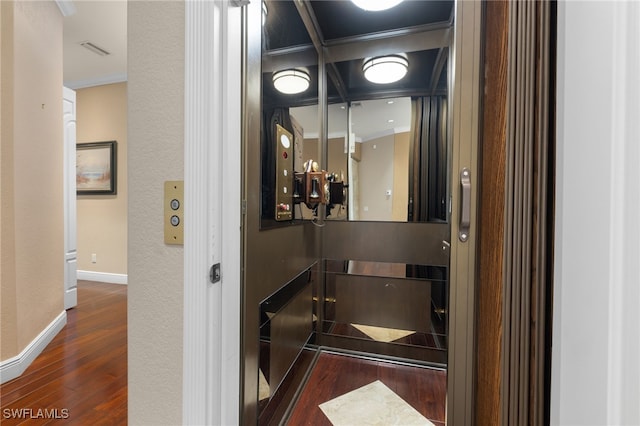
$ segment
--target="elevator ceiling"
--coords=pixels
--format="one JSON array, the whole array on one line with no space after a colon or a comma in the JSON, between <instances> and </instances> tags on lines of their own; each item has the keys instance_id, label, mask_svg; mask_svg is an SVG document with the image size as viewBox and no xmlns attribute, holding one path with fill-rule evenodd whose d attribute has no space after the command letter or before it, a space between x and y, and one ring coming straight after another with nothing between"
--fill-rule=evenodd
<instances>
[{"instance_id":1,"label":"elevator ceiling","mask_svg":"<svg viewBox=\"0 0 640 426\"><path fill-rule=\"evenodd\" d=\"M390 10L376 12L364 11L349 1L300 1L266 1L268 12L264 23L265 39L265 55L263 89L267 98L274 103L292 106L317 103L317 76L318 50L323 52L329 75L327 93L330 103L357 100L404 96L421 96L447 93L447 67L454 2L417 0L404 1ZM409 61L409 69L405 78L391 85L380 85L369 82L364 77L362 66L364 58L391 53L404 53ZM309 91L292 101L291 97L283 97L274 91L269 83L272 72L292 66L304 67L311 75L311 87Z\"/></svg>"}]
</instances>

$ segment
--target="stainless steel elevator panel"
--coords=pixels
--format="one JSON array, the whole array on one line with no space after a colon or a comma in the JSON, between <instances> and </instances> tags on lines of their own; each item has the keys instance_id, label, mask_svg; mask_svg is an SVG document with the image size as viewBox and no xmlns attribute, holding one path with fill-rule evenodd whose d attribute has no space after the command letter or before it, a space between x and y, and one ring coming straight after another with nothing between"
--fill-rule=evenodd
<instances>
[{"instance_id":1,"label":"stainless steel elevator panel","mask_svg":"<svg viewBox=\"0 0 640 426\"><path fill-rule=\"evenodd\" d=\"M265 230L261 228L261 139L262 131L261 104L262 14L260 2L251 2L245 9L245 36L244 45L247 68L243 88L245 95L243 109L244 165L243 199L246 204L246 213L243 221L244 243L243 251L242 348L241 360L244 380L241 389L242 411L242 423L255 425L258 418L258 371L260 352L260 303L287 283L316 263L320 255L320 229L309 223L299 224L280 222L284 225Z\"/></svg>"},{"instance_id":2,"label":"stainless steel elevator panel","mask_svg":"<svg viewBox=\"0 0 640 426\"><path fill-rule=\"evenodd\" d=\"M336 323L367 325L387 328L418 331L430 331L431 282L427 281L390 278L384 277L341 275L335 276L335 319Z\"/></svg>"},{"instance_id":3,"label":"stainless steel elevator panel","mask_svg":"<svg viewBox=\"0 0 640 426\"><path fill-rule=\"evenodd\" d=\"M324 230L324 246L323 259L337 259L358 260L380 262L393 262L424 265L449 266L449 245L450 225L446 223L412 223L390 222L365 222L327 221Z\"/></svg>"},{"instance_id":4,"label":"stainless steel elevator panel","mask_svg":"<svg viewBox=\"0 0 640 426\"><path fill-rule=\"evenodd\" d=\"M308 285L300 292L283 308L275 314L271 321L270 367L269 382L272 394L283 380L288 371L307 342L312 331L312 292L311 285Z\"/></svg>"}]
</instances>

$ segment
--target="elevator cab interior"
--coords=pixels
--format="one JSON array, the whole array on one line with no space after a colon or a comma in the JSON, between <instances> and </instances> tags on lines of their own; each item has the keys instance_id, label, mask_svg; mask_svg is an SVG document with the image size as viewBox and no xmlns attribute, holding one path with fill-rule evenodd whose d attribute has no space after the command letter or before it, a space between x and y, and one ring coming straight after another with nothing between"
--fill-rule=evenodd
<instances>
[{"instance_id":1,"label":"elevator cab interior","mask_svg":"<svg viewBox=\"0 0 640 426\"><path fill-rule=\"evenodd\" d=\"M286 421L319 352L326 351L398 362L446 371L448 359L452 190L451 135L451 89L453 85L455 1L405 1L385 11L367 11L348 1L266 0L247 7L245 99L245 228L243 308L243 424L274 424ZM403 75L397 82L370 81L369 69L388 62Z\"/></svg>"}]
</instances>

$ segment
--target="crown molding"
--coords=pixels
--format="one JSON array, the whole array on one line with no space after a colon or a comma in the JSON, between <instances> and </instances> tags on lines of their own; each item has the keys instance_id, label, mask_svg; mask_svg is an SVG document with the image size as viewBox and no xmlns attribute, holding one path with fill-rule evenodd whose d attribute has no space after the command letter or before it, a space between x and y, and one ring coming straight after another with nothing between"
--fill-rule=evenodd
<instances>
[{"instance_id":1,"label":"crown molding","mask_svg":"<svg viewBox=\"0 0 640 426\"><path fill-rule=\"evenodd\" d=\"M64 86L74 90L91 87L104 85L125 82L127 81L127 73L126 72L122 73L117 73L88 79L71 81L65 81Z\"/></svg>"}]
</instances>

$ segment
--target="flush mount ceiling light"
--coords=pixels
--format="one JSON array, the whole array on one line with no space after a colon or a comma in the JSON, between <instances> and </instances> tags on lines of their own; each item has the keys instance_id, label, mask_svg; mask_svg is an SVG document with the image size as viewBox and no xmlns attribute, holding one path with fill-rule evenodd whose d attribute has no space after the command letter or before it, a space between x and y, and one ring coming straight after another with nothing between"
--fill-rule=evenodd
<instances>
[{"instance_id":1,"label":"flush mount ceiling light","mask_svg":"<svg viewBox=\"0 0 640 426\"><path fill-rule=\"evenodd\" d=\"M369 11L380 11L389 9L393 7L402 2L402 0L351 0L354 4L362 9Z\"/></svg>"},{"instance_id":2,"label":"flush mount ceiling light","mask_svg":"<svg viewBox=\"0 0 640 426\"><path fill-rule=\"evenodd\" d=\"M303 92L309 88L310 82L310 78L308 74L302 70L290 69L280 71L273 74L273 84L278 91L285 94L295 94Z\"/></svg>"},{"instance_id":3,"label":"flush mount ceiling light","mask_svg":"<svg viewBox=\"0 0 640 426\"><path fill-rule=\"evenodd\" d=\"M392 55L388 56L384 56L367 59L364 61L363 68L364 75L367 80L373 83L380 84L389 84L400 80L406 75L408 68L408 61L405 57L398 55Z\"/></svg>"}]
</instances>

